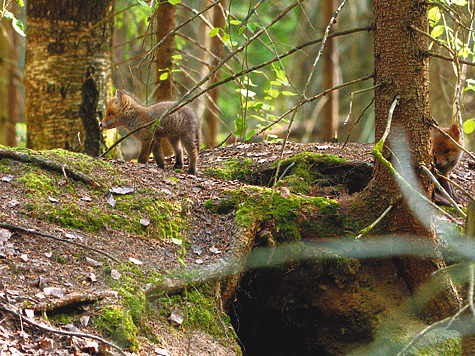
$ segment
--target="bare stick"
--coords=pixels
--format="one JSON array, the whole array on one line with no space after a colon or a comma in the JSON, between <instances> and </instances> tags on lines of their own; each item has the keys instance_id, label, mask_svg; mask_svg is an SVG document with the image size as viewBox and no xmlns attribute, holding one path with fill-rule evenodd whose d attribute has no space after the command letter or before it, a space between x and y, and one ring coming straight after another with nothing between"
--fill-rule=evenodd
<instances>
[{"instance_id":1,"label":"bare stick","mask_svg":"<svg viewBox=\"0 0 475 356\"><path fill-rule=\"evenodd\" d=\"M28 233L31 233L63 242L78 246L87 249L91 250L104 255L114 261L120 263L117 259L105 252L89 246L79 243L65 239L38 231L37 230L29 229L18 226L0 222L0 227L10 230L16 231L20 231Z\"/></svg>"},{"instance_id":2,"label":"bare stick","mask_svg":"<svg viewBox=\"0 0 475 356\"><path fill-rule=\"evenodd\" d=\"M462 191L468 198L475 202L475 197L469 193L469 192L456 182L453 180L439 173L437 173L437 177L441 178L453 185L458 189Z\"/></svg>"},{"instance_id":3,"label":"bare stick","mask_svg":"<svg viewBox=\"0 0 475 356\"><path fill-rule=\"evenodd\" d=\"M427 175L433 182L434 184L437 188L444 196L461 216L465 218L466 218L466 214L461 210L457 204L453 199L440 184L437 179L427 167L423 164L419 165Z\"/></svg>"},{"instance_id":4,"label":"bare stick","mask_svg":"<svg viewBox=\"0 0 475 356\"><path fill-rule=\"evenodd\" d=\"M393 205L389 205L387 209L370 225L367 227L361 230L357 237L355 238L357 239L361 238L363 234L367 233L369 231L375 227L389 212L393 207Z\"/></svg>"},{"instance_id":5,"label":"bare stick","mask_svg":"<svg viewBox=\"0 0 475 356\"><path fill-rule=\"evenodd\" d=\"M64 335L74 336L76 337L93 339L101 342L117 350L120 355L127 356L123 350L118 346L102 338L95 335L78 332L72 332L61 330L56 329L42 325L31 319L22 315L18 312L10 308L9 308L4 304L0 306L0 310L10 313L25 321L31 325L41 330L48 332Z\"/></svg>"}]
</instances>

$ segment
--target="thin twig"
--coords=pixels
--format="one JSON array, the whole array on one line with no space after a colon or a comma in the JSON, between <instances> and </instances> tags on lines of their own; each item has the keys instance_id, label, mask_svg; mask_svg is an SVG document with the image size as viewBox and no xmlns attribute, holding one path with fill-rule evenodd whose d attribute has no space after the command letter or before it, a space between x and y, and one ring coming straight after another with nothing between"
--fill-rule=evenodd
<instances>
[{"instance_id":1,"label":"thin twig","mask_svg":"<svg viewBox=\"0 0 475 356\"><path fill-rule=\"evenodd\" d=\"M52 235L41 232L33 229L29 229L18 226L0 222L0 228L4 228L9 230L20 231L34 234L49 238L63 242L78 246L87 249L91 250L104 255L114 261L119 263L121 262L109 254L105 252L95 248L79 243L65 239Z\"/></svg>"},{"instance_id":2,"label":"thin twig","mask_svg":"<svg viewBox=\"0 0 475 356\"><path fill-rule=\"evenodd\" d=\"M475 202L475 197L472 195L465 189L459 184L453 180L439 173L437 173L437 177L441 178L453 185L458 189L462 191L468 198Z\"/></svg>"},{"instance_id":3,"label":"thin twig","mask_svg":"<svg viewBox=\"0 0 475 356\"><path fill-rule=\"evenodd\" d=\"M422 169L433 182L434 184L437 188L444 196L450 203L454 208L462 217L466 218L466 214L461 210L457 204L453 199L440 184L437 179L427 167L423 164L419 165Z\"/></svg>"},{"instance_id":4,"label":"thin twig","mask_svg":"<svg viewBox=\"0 0 475 356\"><path fill-rule=\"evenodd\" d=\"M375 227L390 211L393 207L393 205L389 205L387 209L370 225L367 227L361 230L359 234L356 237L356 239L358 239L362 237L362 235L366 233Z\"/></svg>"}]
</instances>

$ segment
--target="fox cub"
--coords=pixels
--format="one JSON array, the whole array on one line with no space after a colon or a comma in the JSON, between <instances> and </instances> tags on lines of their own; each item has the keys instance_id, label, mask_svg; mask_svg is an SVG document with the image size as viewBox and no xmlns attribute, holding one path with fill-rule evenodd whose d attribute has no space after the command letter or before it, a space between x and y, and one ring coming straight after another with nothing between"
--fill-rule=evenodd
<instances>
[{"instance_id":1,"label":"fox cub","mask_svg":"<svg viewBox=\"0 0 475 356\"><path fill-rule=\"evenodd\" d=\"M461 160L463 151L450 140L434 129L433 146L433 152L435 164L438 171L447 178L449 178L452 171ZM450 127L442 129L458 143L463 146L463 142L459 128L455 123ZM446 191L454 198L456 198L450 184L442 178L439 178L439 182ZM447 202L440 197L436 197L443 203Z\"/></svg>"},{"instance_id":2,"label":"fox cub","mask_svg":"<svg viewBox=\"0 0 475 356\"><path fill-rule=\"evenodd\" d=\"M183 145L188 155L190 164L189 165L188 173L196 175L196 167L199 155L200 133L200 128L199 121L195 114L190 108L185 106L173 113L161 119L152 135L151 126L141 129L134 134L141 142L141 150L138 157L138 163L147 163L152 150L156 164L161 168L164 169L164 160L161 142L162 138L167 138L175 153L176 159L175 168L180 169L183 167L183 156L181 144ZM146 123L156 119L174 104L174 102L162 102L146 107L139 104L131 95L126 92L118 89L115 96L108 102L106 110L106 117L100 124L101 128L108 129L124 126L130 131Z\"/></svg>"}]
</instances>

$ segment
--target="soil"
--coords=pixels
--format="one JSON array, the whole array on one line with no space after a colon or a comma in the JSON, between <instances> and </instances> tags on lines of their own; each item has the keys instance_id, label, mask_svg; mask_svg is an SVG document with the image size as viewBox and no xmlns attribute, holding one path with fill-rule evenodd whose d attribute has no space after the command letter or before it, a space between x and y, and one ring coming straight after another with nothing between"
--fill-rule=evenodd
<instances>
[{"instance_id":1,"label":"soil","mask_svg":"<svg viewBox=\"0 0 475 356\"><path fill-rule=\"evenodd\" d=\"M117 264L104 255L88 249L36 234L12 229L0 229L0 296L3 302L20 309L29 309L26 316L44 324L58 329L68 324L57 319L45 320L46 310L56 309L55 304L75 293L83 298L81 303L70 302L75 311L74 325L82 332L98 335L107 339L109 335L103 335L95 323L77 322L83 316L94 317L104 306L117 304L120 297L108 283L110 272ZM199 169L197 177L172 170L173 158L167 159L165 170L160 170L151 161L147 164L104 160L113 164L123 179L136 191L149 189L159 195L187 198L190 205L183 210L188 220L188 227L185 233L189 243L183 261L188 268L202 268L226 257L233 245L233 235L237 228L231 215L218 215L205 208L205 202L221 195L223 191L245 185L237 181L223 181L203 175L207 168L218 166L231 158L250 158L252 170L268 167L278 158L281 148L280 144L264 143L239 144L201 151ZM44 221L29 208L35 199L28 187L19 181L24 163L2 159L0 166L8 166L8 172L0 170L0 222L29 229L79 243L108 253L122 263L128 263L143 270L166 274L181 268L179 258L181 250L179 245L169 239L158 239L153 236L132 235L122 230L117 230L107 225L93 233L80 229L72 229ZM4 311L0 326L0 343L3 350L15 355L44 355L116 354L113 348L106 352L98 350L90 339L86 348L82 339L42 331ZM151 327L160 340L155 343L144 337L139 337L140 349L135 355L236 355L231 345L202 331L164 325L163 320L152 323ZM81 209L90 209L92 205L106 212L111 210L107 194L90 197L91 187L77 183L72 191L65 188L63 175L49 172L59 192L49 200L55 205L67 204L73 197L81 202ZM344 158L369 162L373 160L371 153L372 145L362 144L349 144L340 152L341 144L309 144L287 143L283 154L285 158L304 151L335 154ZM453 179L474 195L474 163L465 158L455 170ZM109 171L94 166L88 175L109 183ZM111 182L101 189L105 192L116 184ZM98 300L95 304L85 303L83 299ZM467 200L463 197L460 202L466 207Z\"/></svg>"}]
</instances>

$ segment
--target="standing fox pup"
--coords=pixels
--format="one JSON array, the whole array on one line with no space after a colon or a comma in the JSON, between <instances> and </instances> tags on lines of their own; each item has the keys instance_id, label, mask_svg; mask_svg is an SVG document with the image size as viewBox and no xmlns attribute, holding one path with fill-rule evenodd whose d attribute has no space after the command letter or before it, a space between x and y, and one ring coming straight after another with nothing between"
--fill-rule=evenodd
<instances>
[{"instance_id":1,"label":"standing fox pup","mask_svg":"<svg viewBox=\"0 0 475 356\"><path fill-rule=\"evenodd\" d=\"M190 161L188 173L196 175L196 166L199 154L200 128L198 119L192 110L188 107L183 107L175 112L161 119L154 132L151 132L151 125L138 131L134 134L141 142L141 150L138 157L138 163L147 163L149 158L150 153L152 150L156 164L161 168L164 169L164 160L161 143L161 138L167 138L175 153L176 159L175 168L180 170L183 166L183 155L180 143L184 146ZM100 126L105 129L109 129L124 126L130 131L135 129L146 123L158 118L168 109L173 106L174 102L161 102L151 106L145 107L136 102L134 98L123 90L116 90L116 96L108 102L106 110L106 118L101 122Z\"/></svg>"},{"instance_id":2,"label":"standing fox pup","mask_svg":"<svg viewBox=\"0 0 475 356\"><path fill-rule=\"evenodd\" d=\"M450 140L438 131L434 130L433 149L434 160L437 170L446 177L449 178L452 171L456 165L460 162L463 151ZM461 138L460 128L454 123L450 128L443 128L443 131L453 138L456 142L463 146L463 141ZM439 177L438 181L447 192L454 198L455 198L451 185L447 181Z\"/></svg>"}]
</instances>

